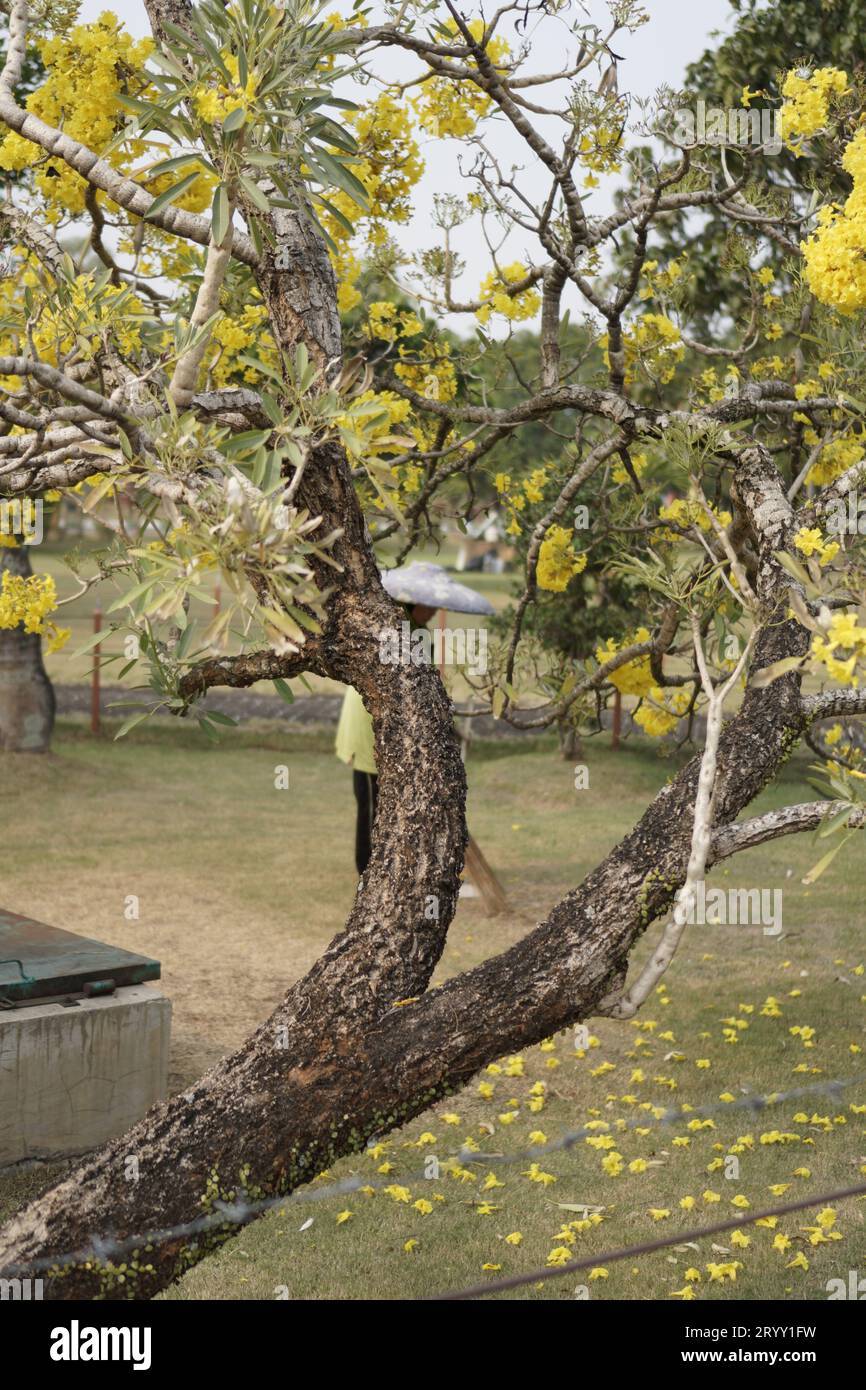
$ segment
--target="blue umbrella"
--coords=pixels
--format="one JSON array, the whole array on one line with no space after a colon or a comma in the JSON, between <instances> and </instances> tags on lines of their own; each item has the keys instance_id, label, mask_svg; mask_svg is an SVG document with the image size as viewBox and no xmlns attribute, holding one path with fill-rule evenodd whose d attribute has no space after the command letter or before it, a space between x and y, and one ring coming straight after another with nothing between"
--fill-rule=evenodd
<instances>
[{"instance_id":1,"label":"blue umbrella","mask_svg":"<svg viewBox=\"0 0 866 1390\"><path fill-rule=\"evenodd\" d=\"M382 581L386 590L397 602L414 604L461 613L491 615L496 611L487 599L470 588L454 580L442 566L424 562L415 562L382 573Z\"/></svg>"}]
</instances>

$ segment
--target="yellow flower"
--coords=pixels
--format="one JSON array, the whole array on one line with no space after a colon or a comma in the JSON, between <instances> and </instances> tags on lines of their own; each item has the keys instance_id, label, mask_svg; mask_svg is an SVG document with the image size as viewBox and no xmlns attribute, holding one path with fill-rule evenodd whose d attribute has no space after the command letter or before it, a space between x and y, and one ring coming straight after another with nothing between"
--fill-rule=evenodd
<instances>
[{"instance_id":1,"label":"yellow flower","mask_svg":"<svg viewBox=\"0 0 866 1390\"><path fill-rule=\"evenodd\" d=\"M396 1202L407 1204L411 1201L411 1194L408 1188L394 1184L383 1188L384 1193L389 1196Z\"/></svg>"},{"instance_id":2,"label":"yellow flower","mask_svg":"<svg viewBox=\"0 0 866 1390\"><path fill-rule=\"evenodd\" d=\"M782 89L784 101L780 111L780 130L786 144L797 155L802 154L802 141L818 133L829 121L831 99L845 94L848 89L848 78L842 70L829 68L819 68L806 76L795 70L787 74Z\"/></svg>"},{"instance_id":3,"label":"yellow flower","mask_svg":"<svg viewBox=\"0 0 866 1390\"><path fill-rule=\"evenodd\" d=\"M555 525L548 530L541 545L538 559L536 575L539 587L547 591L560 592L564 591L573 576L582 572L587 562L586 554L576 555L572 547L572 536L564 527Z\"/></svg>"},{"instance_id":4,"label":"yellow flower","mask_svg":"<svg viewBox=\"0 0 866 1390\"><path fill-rule=\"evenodd\" d=\"M483 304L475 313L480 322L487 323L492 313L497 313L512 321L520 321L534 317L540 308L541 300L538 291L532 286L521 289L512 288L527 280L528 268L518 261L507 266L489 273L481 285L479 296Z\"/></svg>"}]
</instances>

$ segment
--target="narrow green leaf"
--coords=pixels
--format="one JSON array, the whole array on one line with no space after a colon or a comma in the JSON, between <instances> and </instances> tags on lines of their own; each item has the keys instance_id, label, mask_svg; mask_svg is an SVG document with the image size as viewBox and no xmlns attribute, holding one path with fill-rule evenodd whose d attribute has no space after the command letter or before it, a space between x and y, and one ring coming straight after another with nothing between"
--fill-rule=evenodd
<instances>
[{"instance_id":1,"label":"narrow green leaf","mask_svg":"<svg viewBox=\"0 0 866 1390\"><path fill-rule=\"evenodd\" d=\"M135 727L149 717L151 712L149 709L138 713L125 720L115 736L114 741L117 741L123 737Z\"/></svg>"},{"instance_id":2,"label":"narrow green leaf","mask_svg":"<svg viewBox=\"0 0 866 1390\"><path fill-rule=\"evenodd\" d=\"M215 191L212 206L212 224L211 233L213 241L217 246L221 246L227 232L230 218L228 193L224 184L220 182Z\"/></svg>"},{"instance_id":3,"label":"narrow green leaf","mask_svg":"<svg viewBox=\"0 0 866 1390\"><path fill-rule=\"evenodd\" d=\"M172 203L197 181L200 172L196 171L187 176L171 187L155 197L145 216L145 220L151 219L164 208Z\"/></svg>"}]
</instances>

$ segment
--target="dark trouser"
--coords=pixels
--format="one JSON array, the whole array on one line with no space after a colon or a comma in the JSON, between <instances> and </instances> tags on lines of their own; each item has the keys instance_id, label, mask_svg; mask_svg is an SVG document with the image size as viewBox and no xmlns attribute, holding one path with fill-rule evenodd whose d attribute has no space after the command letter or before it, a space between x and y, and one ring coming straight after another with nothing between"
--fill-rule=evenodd
<instances>
[{"instance_id":1,"label":"dark trouser","mask_svg":"<svg viewBox=\"0 0 866 1390\"><path fill-rule=\"evenodd\" d=\"M372 837L376 813L378 780L377 775L353 770L353 788L357 804L355 855L357 871L362 875L370 859Z\"/></svg>"}]
</instances>

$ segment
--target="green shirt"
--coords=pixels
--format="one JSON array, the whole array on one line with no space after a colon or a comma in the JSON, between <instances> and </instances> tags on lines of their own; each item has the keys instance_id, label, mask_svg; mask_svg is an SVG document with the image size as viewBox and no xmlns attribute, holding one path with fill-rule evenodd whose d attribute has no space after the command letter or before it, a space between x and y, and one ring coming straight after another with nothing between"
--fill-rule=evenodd
<instances>
[{"instance_id":1,"label":"green shirt","mask_svg":"<svg viewBox=\"0 0 866 1390\"><path fill-rule=\"evenodd\" d=\"M336 754L339 759L359 771L373 774L377 773L375 758L372 720L358 692L351 686L346 689L337 729L335 747Z\"/></svg>"}]
</instances>

